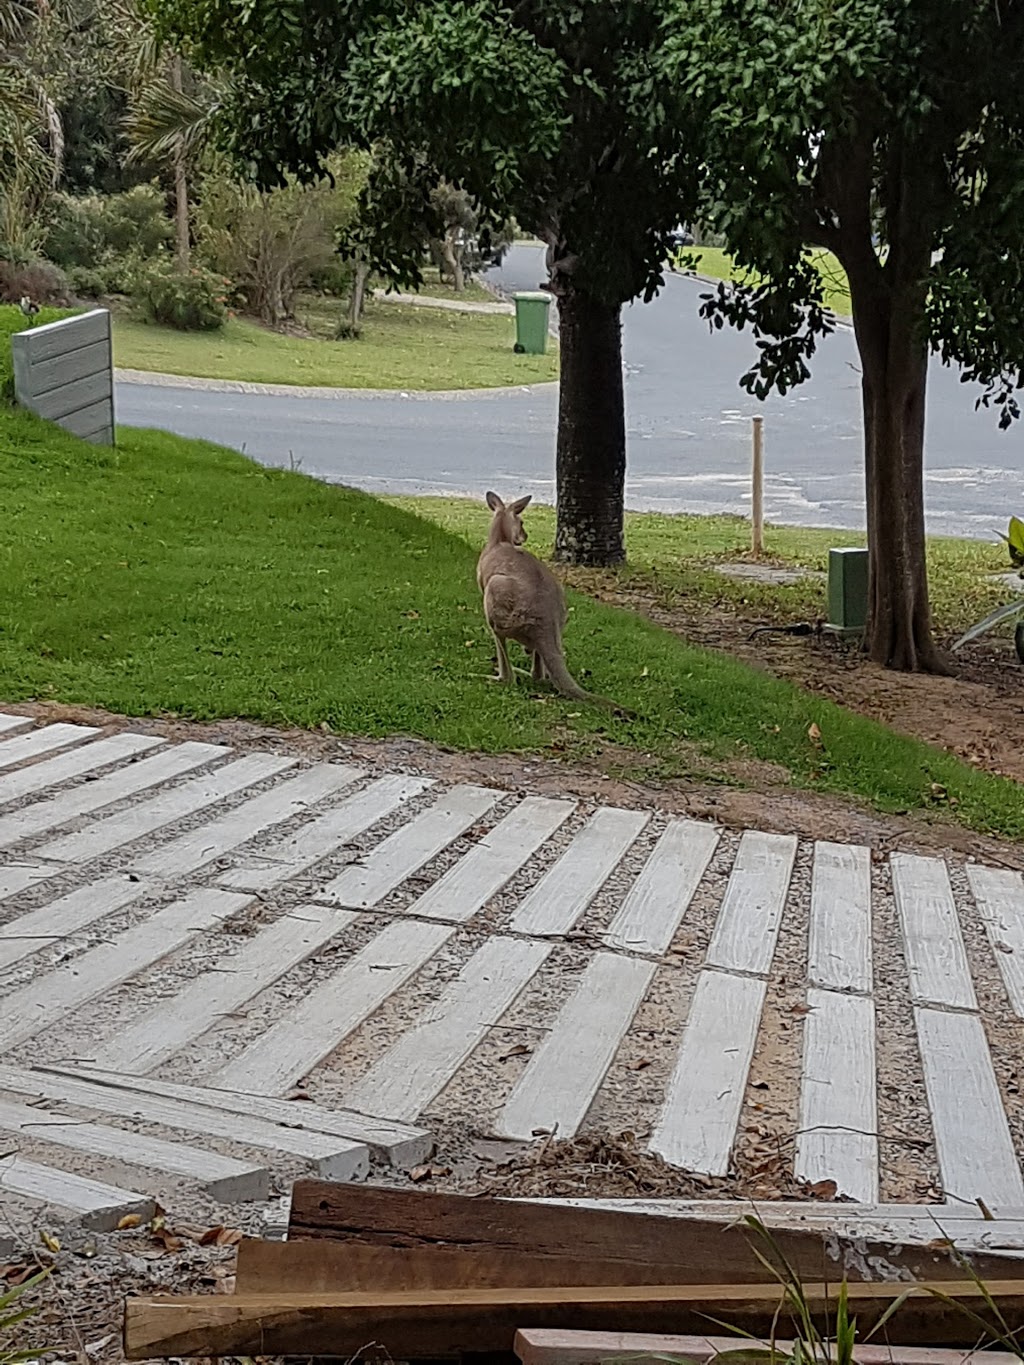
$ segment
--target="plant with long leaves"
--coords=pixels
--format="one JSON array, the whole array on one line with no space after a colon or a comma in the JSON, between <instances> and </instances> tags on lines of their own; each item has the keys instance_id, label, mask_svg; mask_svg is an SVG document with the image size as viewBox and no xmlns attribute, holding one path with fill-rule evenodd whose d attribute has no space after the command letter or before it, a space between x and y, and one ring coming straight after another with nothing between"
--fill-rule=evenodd
<instances>
[{"instance_id":1,"label":"plant with long leaves","mask_svg":"<svg viewBox=\"0 0 1024 1365\"><path fill-rule=\"evenodd\" d=\"M22 1349L4 1345L2 1340L18 1326L36 1314L37 1308L19 1306L19 1301L25 1294L38 1286L50 1274L47 1269L27 1278L22 1284L13 1287L0 1294L0 1365L18 1365L22 1362L34 1359L42 1353L40 1349Z\"/></svg>"},{"instance_id":2,"label":"plant with long leaves","mask_svg":"<svg viewBox=\"0 0 1024 1365\"><path fill-rule=\"evenodd\" d=\"M1024 596L999 607L963 634L953 645L954 652L1005 622L1017 620L1014 637L1015 647L1018 657L1024 664ZM1007 534L999 533L1007 545L1012 566L1020 570L1020 577L1024 582L1024 523L1018 517L1011 517Z\"/></svg>"}]
</instances>

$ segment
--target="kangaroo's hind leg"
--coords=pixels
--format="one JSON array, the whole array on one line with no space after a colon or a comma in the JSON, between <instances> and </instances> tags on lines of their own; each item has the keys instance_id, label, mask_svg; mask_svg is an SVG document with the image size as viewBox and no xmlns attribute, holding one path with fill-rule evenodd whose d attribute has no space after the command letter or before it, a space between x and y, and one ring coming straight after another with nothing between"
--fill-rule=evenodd
<instances>
[{"instance_id":1,"label":"kangaroo's hind leg","mask_svg":"<svg viewBox=\"0 0 1024 1365\"><path fill-rule=\"evenodd\" d=\"M548 676L548 671L539 652L533 652L532 657L532 678L535 680L545 680Z\"/></svg>"},{"instance_id":2,"label":"kangaroo's hind leg","mask_svg":"<svg viewBox=\"0 0 1024 1365\"><path fill-rule=\"evenodd\" d=\"M497 654L498 676L498 682L514 682L514 672L509 657L506 642L495 632L493 632Z\"/></svg>"}]
</instances>

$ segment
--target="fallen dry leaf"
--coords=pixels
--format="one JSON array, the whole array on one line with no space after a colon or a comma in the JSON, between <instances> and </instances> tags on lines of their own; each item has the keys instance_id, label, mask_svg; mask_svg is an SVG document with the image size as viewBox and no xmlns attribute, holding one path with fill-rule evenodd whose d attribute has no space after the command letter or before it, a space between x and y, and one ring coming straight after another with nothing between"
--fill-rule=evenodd
<instances>
[{"instance_id":1,"label":"fallen dry leaf","mask_svg":"<svg viewBox=\"0 0 1024 1365\"><path fill-rule=\"evenodd\" d=\"M503 1063L512 1058L517 1056L530 1055L532 1049L525 1045L521 1044L517 1044L508 1050L506 1053L499 1057L499 1061Z\"/></svg>"},{"instance_id":2,"label":"fallen dry leaf","mask_svg":"<svg viewBox=\"0 0 1024 1365\"><path fill-rule=\"evenodd\" d=\"M646 1069L652 1064L650 1059L645 1057L641 1057L628 1064L628 1069L635 1071L640 1071Z\"/></svg>"},{"instance_id":3,"label":"fallen dry leaf","mask_svg":"<svg viewBox=\"0 0 1024 1365\"><path fill-rule=\"evenodd\" d=\"M811 1011L811 1006L805 1003L796 1003L789 1007L788 1012L792 1014L805 1015Z\"/></svg>"},{"instance_id":4,"label":"fallen dry leaf","mask_svg":"<svg viewBox=\"0 0 1024 1365\"><path fill-rule=\"evenodd\" d=\"M153 1229L153 1238L167 1253L176 1253L184 1248L184 1240L170 1231L165 1225Z\"/></svg>"},{"instance_id":5,"label":"fallen dry leaf","mask_svg":"<svg viewBox=\"0 0 1024 1365\"><path fill-rule=\"evenodd\" d=\"M415 1183L447 1177L451 1174L451 1168L428 1163L414 1167L409 1172L410 1179Z\"/></svg>"},{"instance_id":6,"label":"fallen dry leaf","mask_svg":"<svg viewBox=\"0 0 1024 1365\"><path fill-rule=\"evenodd\" d=\"M59 1239L45 1231L40 1231L40 1240L47 1250L54 1254L59 1253L61 1246Z\"/></svg>"},{"instance_id":7,"label":"fallen dry leaf","mask_svg":"<svg viewBox=\"0 0 1024 1365\"><path fill-rule=\"evenodd\" d=\"M132 1213L122 1217L117 1224L117 1230L125 1230L137 1228L142 1224L142 1219L141 1215Z\"/></svg>"},{"instance_id":8,"label":"fallen dry leaf","mask_svg":"<svg viewBox=\"0 0 1024 1365\"><path fill-rule=\"evenodd\" d=\"M240 1230L227 1228L221 1224L210 1228L199 1237L199 1246L226 1246L235 1245L242 1240L242 1234Z\"/></svg>"},{"instance_id":9,"label":"fallen dry leaf","mask_svg":"<svg viewBox=\"0 0 1024 1365\"><path fill-rule=\"evenodd\" d=\"M302 1090L296 1090L284 1097L290 1101L302 1101L313 1102L312 1097L306 1092Z\"/></svg>"},{"instance_id":10,"label":"fallen dry leaf","mask_svg":"<svg viewBox=\"0 0 1024 1365\"><path fill-rule=\"evenodd\" d=\"M821 747L822 743L822 734L818 725L812 722L807 731L808 737L811 743L817 747Z\"/></svg>"},{"instance_id":11,"label":"fallen dry leaf","mask_svg":"<svg viewBox=\"0 0 1024 1365\"><path fill-rule=\"evenodd\" d=\"M808 1191L814 1198L826 1201L833 1200L838 1192L838 1187L836 1181L829 1179L825 1179L813 1183L808 1186Z\"/></svg>"}]
</instances>

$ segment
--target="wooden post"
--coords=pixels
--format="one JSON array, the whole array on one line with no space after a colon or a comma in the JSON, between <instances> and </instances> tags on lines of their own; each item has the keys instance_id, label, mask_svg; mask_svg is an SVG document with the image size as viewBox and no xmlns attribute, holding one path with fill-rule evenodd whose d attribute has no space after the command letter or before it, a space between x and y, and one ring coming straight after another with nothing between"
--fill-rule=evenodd
<instances>
[{"instance_id":1,"label":"wooden post","mask_svg":"<svg viewBox=\"0 0 1024 1365\"><path fill-rule=\"evenodd\" d=\"M763 463L763 434L764 420L762 416L753 416L752 421L752 527L751 546L754 557L760 557L763 552L764 544L763 480L764 476Z\"/></svg>"}]
</instances>

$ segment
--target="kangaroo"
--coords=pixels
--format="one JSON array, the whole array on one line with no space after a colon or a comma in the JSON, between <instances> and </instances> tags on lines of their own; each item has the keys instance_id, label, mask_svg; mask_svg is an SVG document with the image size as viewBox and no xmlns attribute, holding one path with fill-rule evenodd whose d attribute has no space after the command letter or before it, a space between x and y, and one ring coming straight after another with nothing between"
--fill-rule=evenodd
<instances>
[{"instance_id":1,"label":"kangaroo","mask_svg":"<svg viewBox=\"0 0 1024 1365\"><path fill-rule=\"evenodd\" d=\"M520 516L531 501L530 494L506 505L498 495L489 491L486 495L487 504L494 514L488 539L478 561L477 582L483 594L484 616L496 642L499 682L513 682L514 671L508 655L507 640L518 641L532 658L532 677L537 680L548 679L564 697L599 705L628 715L615 702L584 690L569 673L564 657L561 635L568 618L562 585L545 565L522 548L528 537Z\"/></svg>"}]
</instances>

